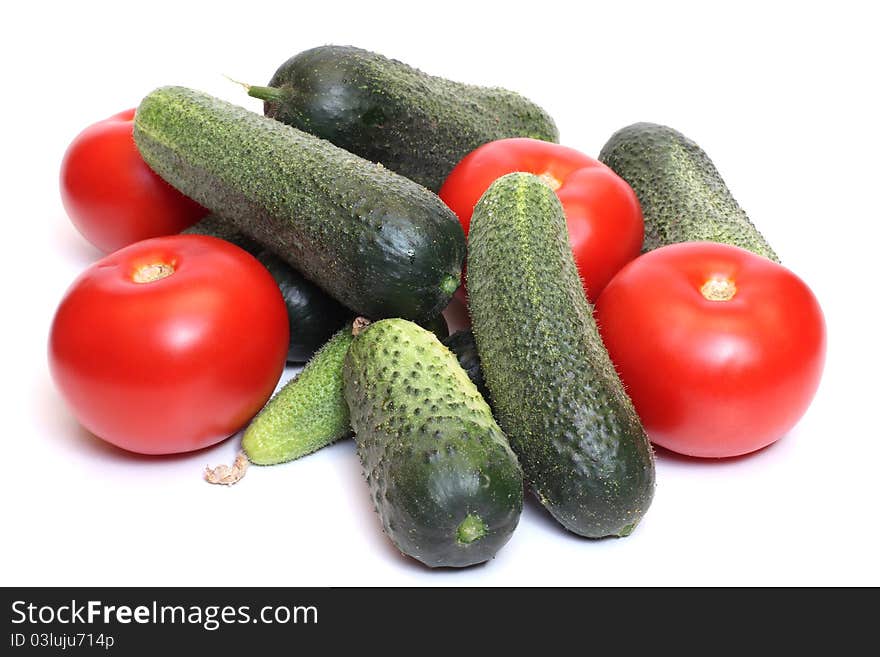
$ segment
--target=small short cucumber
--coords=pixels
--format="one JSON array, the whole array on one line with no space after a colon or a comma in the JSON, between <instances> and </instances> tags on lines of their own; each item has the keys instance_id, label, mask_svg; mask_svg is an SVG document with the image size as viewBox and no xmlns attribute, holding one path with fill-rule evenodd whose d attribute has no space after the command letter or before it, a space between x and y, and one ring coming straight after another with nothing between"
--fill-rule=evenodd
<instances>
[{"instance_id":1,"label":"small short cucumber","mask_svg":"<svg viewBox=\"0 0 880 657\"><path fill-rule=\"evenodd\" d=\"M522 475L517 460L481 395L453 356L431 333L408 321L389 318L368 326L354 339L344 363L344 389L364 473L385 532L400 551L432 567L464 567L489 560L508 541L518 522L522 507Z\"/></svg>"},{"instance_id":2,"label":"small short cucumber","mask_svg":"<svg viewBox=\"0 0 880 657\"><path fill-rule=\"evenodd\" d=\"M350 434L349 413L342 390L342 373L345 354L352 341L352 323L347 323L345 327L337 332L311 359L297 376L286 383L267 404L246 429L242 441L242 446L250 461L259 465L278 464L303 457ZM441 315L425 324L439 339L448 336L448 325Z\"/></svg>"},{"instance_id":3,"label":"small short cucumber","mask_svg":"<svg viewBox=\"0 0 880 657\"><path fill-rule=\"evenodd\" d=\"M630 533L648 509L654 492L654 461L649 441L601 340L572 255L562 204L548 185L532 174L512 173L496 180L476 205L470 226L467 277L470 313L483 373L491 393L495 415L519 458L528 484L551 514L568 530L587 537L621 536Z\"/></svg>"},{"instance_id":4,"label":"small short cucumber","mask_svg":"<svg viewBox=\"0 0 880 657\"><path fill-rule=\"evenodd\" d=\"M242 448L250 461L259 465L271 465L293 460L311 453L345 436L350 433L349 411L344 399L342 373L344 359L353 338L350 324L338 332L317 352L298 375L284 386L266 405L245 430L242 440Z\"/></svg>"}]
</instances>

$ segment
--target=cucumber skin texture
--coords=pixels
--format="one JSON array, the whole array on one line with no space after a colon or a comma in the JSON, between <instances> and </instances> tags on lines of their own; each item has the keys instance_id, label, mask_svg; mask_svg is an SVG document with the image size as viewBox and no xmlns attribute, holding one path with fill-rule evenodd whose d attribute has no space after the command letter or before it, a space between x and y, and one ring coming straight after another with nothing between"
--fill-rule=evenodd
<instances>
[{"instance_id":1,"label":"cucumber skin texture","mask_svg":"<svg viewBox=\"0 0 880 657\"><path fill-rule=\"evenodd\" d=\"M446 306L459 281L465 250L464 234L456 217L438 197L412 181L303 132L208 95L181 87L163 87L152 92L142 100L135 117L134 138L142 157L156 173L286 261L344 305L368 318L395 317L422 319L433 317Z\"/></svg>"},{"instance_id":2,"label":"cucumber skin texture","mask_svg":"<svg viewBox=\"0 0 880 657\"><path fill-rule=\"evenodd\" d=\"M420 326L436 335L438 339L442 341L449 337L449 327L445 317L441 312L433 319L417 322Z\"/></svg>"},{"instance_id":3,"label":"cucumber skin texture","mask_svg":"<svg viewBox=\"0 0 880 657\"><path fill-rule=\"evenodd\" d=\"M520 460L526 480L544 506L568 530L590 538L629 534L648 508L653 496L655 476L652 450L647 437L600 338L574 262L562 207L553 191L532 174L514 173L498 179L476 205L470 229L467 280L472 325L485 378L492 396L495 415Z\"/></svg>"},{"instance_id":4,"label":"cucumber skin texture","mask_svg":"<svg viewBox=\"0 0 880 657\"><path fill-rule=\"evenodd\" d=\"M247 427L242 438L242 448L250 461L258 465L272 465L300 458L350 434L349 414L343 391L343 362L353 338L350 324L336 333L312 358L300 373L277 392Z\"/></svg>"},{"instance_id":5,"label":"cucumber skin texture","mask_svg":"<svg viewBox=\"0 0 880 657\"><path fill-rule=\"evenodd\" d=\"M779 263L778 256L736 201L706 153L693 141L669 127L651 123L636 123L617 131L603 147L598 159L611 168L633 188L641 204L645 225L644 252L670 244L691 241L712 241L735 245Z\"/></svg>"},{"instance_id":6,"label":"cucumber skin texture","mask_svg":"<svg viewBox=\"0 0 880 657\"><path fill-rule=\"evenodd\" d=\"M342 388L344 357L352 341L351 325L349 321L314 354L301 372L278 391L246 429L242 439L242 446L250 461L258 465L272 465L298 459L350 435L349 411ZM441 314L435 319L425 323L425 328L440 338L448 337L448 325Z\"/></svg>"},{"instance_id":7,"label":"cucumber skin texture","mask_svg":"<svg viewBox=\"0 0 880 657\"><path fill-rule=\"evenodd\" d=\"M287 307L291 339L287 358L289 362L299 363L308 361L316 351L338 331L355 319L352 311L339 303L305 278L283 260L271 252L264 250L257 254L257 258L273 276L278 284Z\"/></svg>"},{"instance_id":8,"label":"cucumber skin texture","mask_svg":"<svg viewBox=\"0 0 880 657\"><path fill-rule=\"evenodd\" d=\"M509 137L530 137L552 142L558 142L558 131L551 117L528 99L508 90L468 85L429 75L398 61L356 47L331 45L318 47L297 54L279 67L268 85L285 91L283 100L264 102L264 112L268 116L316 135L371 161L378 162L436 192L451 171L465 155L486 142Z\"/></svg>"},{"instance_id":9,"label":"cucumber skin texture","mask_svg":"<svg viewBox=\"0 0 880 657\"><path fill-rule=\"evenodd\" d=\"M185 234L208 235L230 242L255 256L263 249L258 243L248 237L233 225L214 214L209 214L180 233Z\"/></svg>"},{"instance_id":10,"label":"cucumber skin texture","mask_svg":"<svg viewBox=\"0 0 880 657\"><path fill-rule=\"evenodd\" d=\"M215 215L208 216L183 232L187 233L212 235L235 244L255 256L267 269L278 284L287 308L290 333L290 339L287 362L300 363L308 361L317 350L348 322L354 319L354 314L305 278L283 260L262 247L225 221Z\"/></svg>"},{"instance_id":11,"label":"cucumber skin texture","mask_svg":"<svg viewBox=\"0 0 880 657\"><path fill-rule=\"evenodd\" d=\"M432 567L464 567L489 560L508 541L518 522L522 507L522 474L516 458L486 404L452 354L431 333L405 320L389 319L371 325L355 338L344 363L345 396L349 406L358 450L376 510L390 539L402 552ZM460 543L456 534L466 518L475 514L487 528L487 534L472 543Z\"/></svg>"},{"instance_id":12,"label":"cucumber skin texture","mask_svg":"<svg viewBox=\"0 0 880 657\"><path fill-rule=\"evenodd\" d=\"M490 407L492 407L491 396L485 382L473 332L469 329L465 329L456 332L440 341L455 355L460 365L468 375Z\"/></svg>"}]
</instances>

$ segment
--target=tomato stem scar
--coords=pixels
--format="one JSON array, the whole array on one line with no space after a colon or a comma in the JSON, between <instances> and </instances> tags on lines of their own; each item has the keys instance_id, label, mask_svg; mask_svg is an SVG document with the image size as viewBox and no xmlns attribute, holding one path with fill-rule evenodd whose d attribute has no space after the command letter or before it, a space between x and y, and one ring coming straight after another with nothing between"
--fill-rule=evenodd
<instances>
[{"instance_id":1,"label":"tomato stem scar","mask_svg":"<svg viewBox=\"0 0 880 657\"><path fill-rule=\"evenodd\" d=\"M166 263L152 263L147 265L143 265L137 268L132 275L133 282L138 283L149 283L164 278L173 274L175 270L173 265Z\"/></svg>"},{"instance_id":2,"label":"tomato stem scar","mask_svg":"<svg viewBox=\"0 0 880 657\"><path fill-rule=\"evenodd\" d=\"M737 291L736 285L732 280L724 278L710 278L701 286L700 291L705 299L712 301L727 301L733 298Z\"/></svg>"},{"instance_id":3,"label":"tomato stem scar","mask_svg":"<svg viewBox=\"0 0 880 657\"><path fill-rule=\"evenodd\" d=\"M549 172L545 172L538 176L542 182L546 184L555 192L562 186L562 182L554 176Z\"/></svg>"}]
</instances>

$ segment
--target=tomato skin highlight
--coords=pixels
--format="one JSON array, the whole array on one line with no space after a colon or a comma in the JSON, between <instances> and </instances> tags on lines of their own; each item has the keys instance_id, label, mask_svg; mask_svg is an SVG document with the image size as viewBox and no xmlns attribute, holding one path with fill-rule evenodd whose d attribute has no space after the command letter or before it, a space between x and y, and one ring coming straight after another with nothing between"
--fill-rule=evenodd
<instances>
[{"instance_id":1,"label":"tomato skin highlight","mask_svg":"<svg viewBox=\"0 0 880 657\"><path fill-rule=\"evenodd\" d=\"M78 421L97 436L124 449L143 454L169 454L199 449L219 442L239 430L266 403L283 371L289 342L287 310L277 284L265 268L251 255L228 242L207 236L183 235L144 240L103 258L84 271L69 288L57 309L50 332L49 363L53 380ZM150 282L134 282L141 273L162 275L166 270L147 269L158 262L170 267L171 273Z\"/></svg>"},{"instance_id":2,"label":"tomato skin highlight","mask_svg":"<svg viewBox=\"0 0 880 657\"><path fill-rule=\"evenodd\" d=\"M815 296L801 279L780 265L737 247L707 242L673 244L644 254L622 269L606 287L594 308L600 333L651 440L658 445L688 456L715 458L737 456L763 448L787 434L805 412L817 391L824 364L826 344L825 320ZM728 300L709 300L702 291L709 280L708 295L717 287L732 295Z\"/></svg>"},{"instance_id":3,"label":"tomato skin highlight","mask_svg":"<svg viewBox=\"0 0 880 657\"><path fill-rule=\"evenodd\" d=\"M143 239L179 233L206 215L207 210L172 187L151 170L139 154L132 136L134 109L129 109L86 128L75 138L66 151L61 165L60 182L61 197L65 210L76 228L87 240L103 252L108 253Z\"/></svg>"},{"instance_id":4,"label":"tomato skin highlight","mask_svg":"<svg viewBox=\"0 0 880 657\"><path fill-rule=\"evenodd\" d=\"M490 142L478 148L465 157L449 175L439 193L440 198L455 212L467 235L473 209L480 197L497 178L516 171L528 172L544 177L555 189L565 212L573 253L589 299L594 303L603 288L619 269L640 254L644 236L644 224L638 199L628 184L601 162L569 147L529 138L510 138Z\"/></svg>"}]
</instances>

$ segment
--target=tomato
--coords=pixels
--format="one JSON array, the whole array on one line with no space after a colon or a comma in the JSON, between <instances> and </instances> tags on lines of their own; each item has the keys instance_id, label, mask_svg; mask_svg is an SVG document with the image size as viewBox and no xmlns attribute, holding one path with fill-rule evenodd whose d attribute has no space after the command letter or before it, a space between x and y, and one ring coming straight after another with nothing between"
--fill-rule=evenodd
<instances>
[{"instance_id":1,"label":"tomato","mask_svg":"<svg viewBox=\"0 0 880 657\"><path fill-rule=\"evenodd\" d=\"M63 204L74 225L87 240L103 252L111 252L140 240L179 233L207 214L207 210L172 187L153 172L140 156L132 137L134 109L130 109L88 127L75 138L66 151L61 168L60 185Z\"/></svg>"},{"instance_id":2,"label":"tomato","mask_svg":"<svg viewBox=\"0 0 880 657\"><path fill-rule=\"evenodd\" d=\"M181 235L141 241L103 258L82 273L64 295L52 323L49 346L49 364L54 381L79 422L96 435L120 447L143 454L166 454L194 450L219 442L241 428L265 404L282 374L289 345L287 309L275 280L255 258L238 247L217 238L194 235Z\"/></svg>"},{"instance_id":3,"label":"tomato","mask_svg":"<svg viewBox=\"0 0 880 657\"><path fill-rule=\"evenodd\" d=\"M728 457L748 453L771 444L789 431L803 415L816 392L824 364L826 340L824 317L816 299L804 282L783 266L737 247L708 242L674 244L646 253L622 269L605 288L594 310L602 338L652 442L681 454L702 457Z\"/></svg>"},{"instance_id":4,"label":"tomato","mask_svg":"<svg viewBox=\"0 0 880 657\"><path fill-rule=\"evenodd\" d=\"M640 253L644 235L644 225L640 206L635 194L629 185L601 162L568 147L529 138L511 138L490 142L471 152L453 169L439 192L441 199L456 213L467 235L473 209L480 197L497 178L516 171L530 172L540 176L555 190L565 212L572 249L588 298L594 302L605 285L618 270Z\"/></svg>"}]
</instances>

